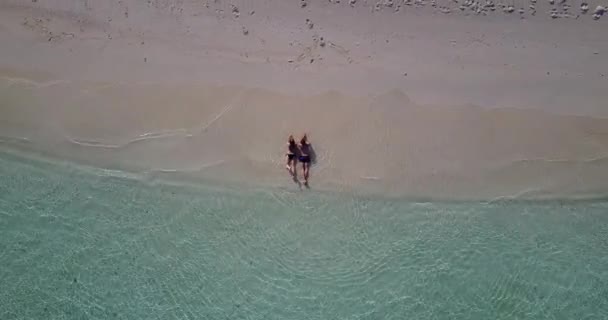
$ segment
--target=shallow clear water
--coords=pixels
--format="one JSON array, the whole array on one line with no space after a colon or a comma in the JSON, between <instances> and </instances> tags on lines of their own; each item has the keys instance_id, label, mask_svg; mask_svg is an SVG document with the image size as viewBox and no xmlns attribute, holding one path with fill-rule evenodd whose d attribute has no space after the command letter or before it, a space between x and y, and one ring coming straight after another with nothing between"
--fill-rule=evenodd
<instances>
[{"instance_id":1,"label":"shallow clear water","mask_svg":"<svg viewBox=\"0 0 608 320\"><path fill-rule=\"evenodd\" d=\"M607 319L608 311L608 202L583 202L419 203L414 202L284 190L245 190L199 186L180 186L109 175L97 170L30 160L0 151L0 319L398 319Z\"/></svg>"}]
</instances>

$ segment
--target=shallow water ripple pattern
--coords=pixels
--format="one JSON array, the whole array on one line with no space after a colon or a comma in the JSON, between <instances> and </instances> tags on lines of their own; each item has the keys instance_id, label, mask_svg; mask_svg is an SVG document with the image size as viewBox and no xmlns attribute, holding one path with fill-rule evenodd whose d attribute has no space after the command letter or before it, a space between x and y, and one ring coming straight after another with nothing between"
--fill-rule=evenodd
<instances>
[{"instance_id":1,"label":"shallow water ripple pattern","mask_svg":"<svg viewBox=\"0 0 608 320\"><path fill-rule=\"evenodd\" d=\"M0 152L0 319L563 319L608 319L608 206L606 202L570 202L424 203L335 195L274 189L251 190L156 183L97 174L92 170L31 160Z\"/></svg>"}]
</instances>

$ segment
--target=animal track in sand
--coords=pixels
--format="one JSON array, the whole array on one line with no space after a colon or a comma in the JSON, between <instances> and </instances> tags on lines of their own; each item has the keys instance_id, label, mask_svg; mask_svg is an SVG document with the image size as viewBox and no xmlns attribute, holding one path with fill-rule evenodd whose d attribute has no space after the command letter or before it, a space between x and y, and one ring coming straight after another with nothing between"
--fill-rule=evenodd
<instances>
[{"instance_id":1,"label":"animal track in sand","mask_svg":"<svg viewBox=\"0 0 608 320\"><path fill-rule=\"evenodd\" d=\"M299 43L296 44L303 46L302 52L294 59L288 59L288 63L308 61L310 64L318 60L322 61L326 57L326 53L323 53L323 49L327 47L344 59L348 64L352 63L354 61L350 55L349 51L342 46L330 41L325 40L325 38L316 34L313 37L313 41L312 45L306 45ZM291 42L290 45L294 45Z\"/></svg>"}]
</instances>

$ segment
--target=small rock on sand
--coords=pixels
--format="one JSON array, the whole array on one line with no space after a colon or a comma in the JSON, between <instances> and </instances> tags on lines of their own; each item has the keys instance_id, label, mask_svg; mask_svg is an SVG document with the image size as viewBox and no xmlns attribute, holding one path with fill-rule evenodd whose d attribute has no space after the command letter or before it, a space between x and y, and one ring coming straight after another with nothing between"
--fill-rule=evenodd
<instances>
[{"instance_id":1,"label":"small rock on sand","mask_svg":"<svg viewBox=\"0 0 608 320\"><path fill-rule=\"evenodd\" d=\"M307 25L309 29L313 29L314 25L310 19L306 19L306 25Z\"/></svg>"}]
</instances>

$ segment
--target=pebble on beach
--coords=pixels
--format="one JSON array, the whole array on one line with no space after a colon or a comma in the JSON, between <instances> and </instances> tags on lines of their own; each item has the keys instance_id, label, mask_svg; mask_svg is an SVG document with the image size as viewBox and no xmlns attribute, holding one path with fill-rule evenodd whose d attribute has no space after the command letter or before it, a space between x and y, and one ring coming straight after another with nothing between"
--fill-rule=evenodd
<instances>
[{"instance_id":1,"label":"pebble on beach","mask_svg":"<svg viewBox=\"0 0 608 320\"><path fill-rule=\"evenodd\" d=\"M600 5L598 5L594 11L593 18L595 20L599 20L606 12L606 8Z\"/></svg>"},{"instance_id":2,"label":"pebble on beach","mask_svg":"<svg viewBox=\"0 0 608 320\"><path fill-rule=\"evenodd\" d=\"M306 25L307 25L309 29L313 29L314 25L312 21L311 20L307 18L306 21Z\"/></svg>"}]
</instances>

